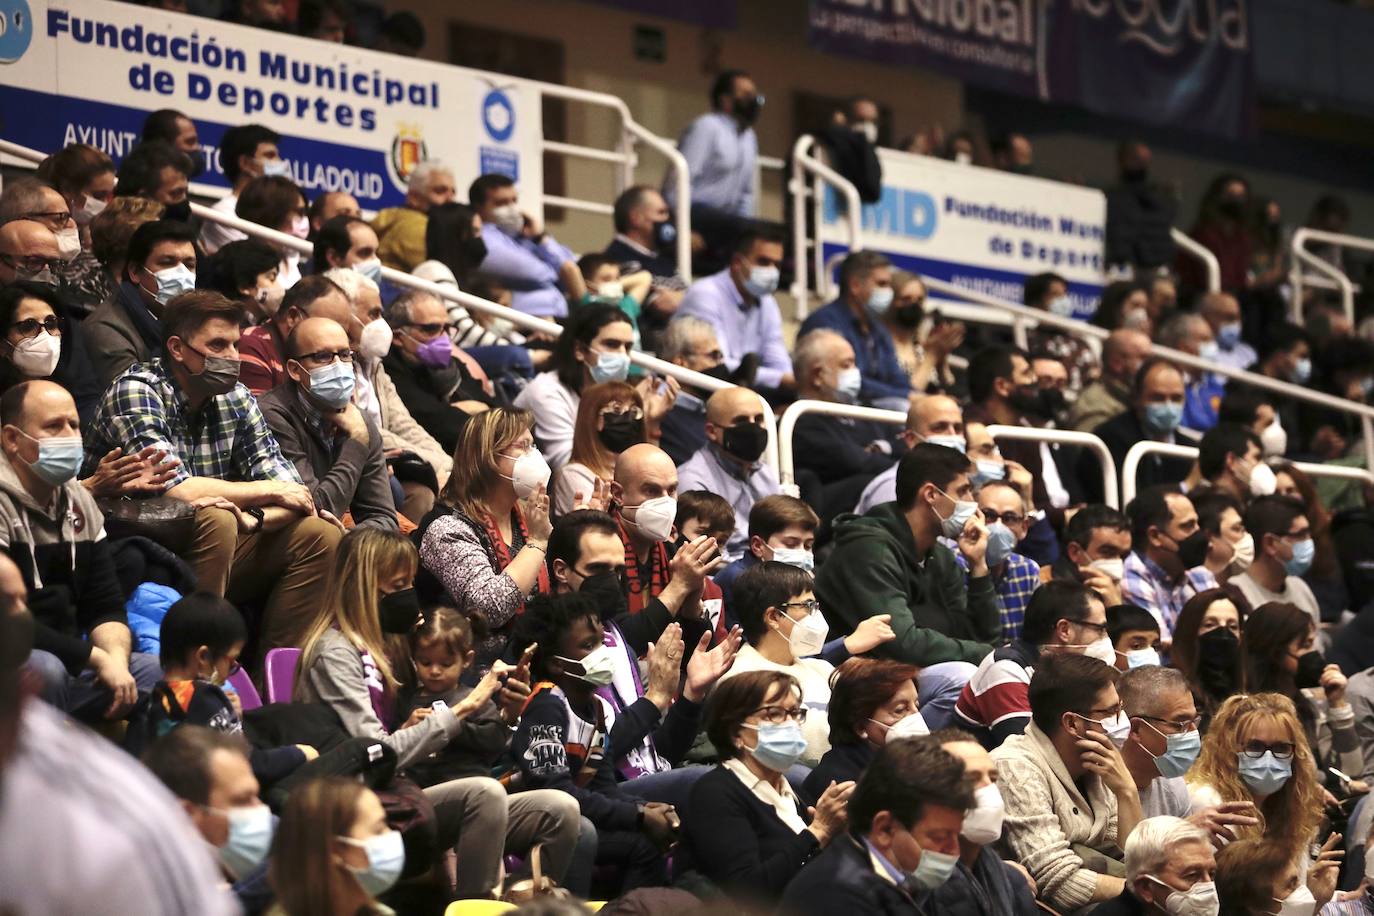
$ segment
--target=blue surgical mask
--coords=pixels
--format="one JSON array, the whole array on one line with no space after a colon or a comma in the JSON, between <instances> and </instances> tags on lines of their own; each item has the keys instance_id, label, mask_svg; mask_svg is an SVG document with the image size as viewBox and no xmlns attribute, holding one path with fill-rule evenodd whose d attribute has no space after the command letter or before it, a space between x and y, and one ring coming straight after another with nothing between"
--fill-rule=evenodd
<instances>
[{"instance_id":1,"label":"blue surgical mask","mask_svg":"<svg viewBox=\"0 0 1374 916\"><path fill-rule=\"evenodd\" d=\"M1152 757L1162 778L1177 778L1186 774L1199 755L1201 746L1201 737L1198 730L1192 729L1180 733L1166 736L1166 749L1164 754ZM1141 720L1158 734L1164 734L1146 720Z\"/></svg>"},{"instance_id":2,"label":"blue surgical mask","mask_svg":"<svg viewBox=\"0 0 1374 916\"><path fill-rule=\"evenodd\" d=\"M1300 577L1306 574L1312 564L1315 554L1315 545L1313 539L1309 538L1292 544L1293 551L1291 557L1283 563L1287 575Z\"/></svg>"},{"instance_id":3,"label":"blue surgical mask","mask_svg":"<svg viewBox=\"0 0 1374 916\"><path fill-rule=\"evenodd\" d=\"M259 804L248 807L236 807L225 812L229 825L228 840L218 851L220 861L234 878L241 879L258 867L266 857L271 848L274 831L274 822L269 806Z\"/></svg>"},{"instance_id":4,"label":"blue surgical mask","mask_svg":"<svg viewBox=\"0 0 1374 916\"><path fill-rule=\"evenodd\" d=\"M1220 347L1216 340L1202 342L1199 346L1199 358L1215 362L1220 352Z\"/></svg>"},{"instance_id":5,"label":"blue surgical mask","mask_svg":"<svg viewBox=\"0 0 1374 916\"><path fill-rule=\"evenodd\" d=\"M925 437L924 441L930 444L941 445L947 447L952 448L961 453L965 453L967 445L965 437L958 435L932 435Z\"/></svg>"},{"instance_id":6,"label":"blue surgical mask","mask_svg":"<svg viewBox=\"0 0 1374 916\"><path fill-rule=\"evenodd\" d=\"M1006 468L1003 462L987 460L976 460L975 465L975 471L972 481L976 487L989 482L1003 480L1006 476Z\"/></svg>"},{"instance_id":7,"label":"blue surgical mask","mask_svg":"<svg viewBox=\"0 0 1374 916\"><path fill-rule=\"evenodd\" d=\"M1145 406L1144 424L1150 432L1158 434L1173 433L1181 423L1184 408L1183 404L1167 402L1149 404Z\"/></svg>"},{"instance_id":8,"label":"blue surgical mask","mask_svg":"<svg viewBox=\"0 0 1374 916\"><path fill-rule=\"evenodd\" d=\"M597 352L597 363L589 368L593 381L597 384L614 381L624 381L627 377L630 364L630 357L624 353Z\"/></svg>"},{"instance_id":9,"label":"blue surgical mask","mask_svg":"<svg viewBox=\"0 0 1374 916\"><path fill-rule=\"evenodd\" d=\"M278 158L276 159L267 159L261 161L262 176L266 177L291 177L291 172L289 163L283 159Z\"/></svg>"},{"instance_id":10,"label":"blue surgical mask","mask_svg":"<svg viewBox=\"0 0 1374 916\"><path fill-rule=\"evenodd\" d=\"M778 547L773 549L773 561L783 563L797 567L809 573L814 571L814 555L811 551L801 547L795 548Z\"/></svg>"},{"instance_id":11,"label":"blue surgical mask","mask_svg":"<svg viewBox=\"0 0 1374 916\"><path fill-rule=\"evenodd\" d=\"M349 868L365 892L374 897L381 895L394 886L403 871L405 862L405 850L402 836L399 831L391 830L385 833L372 836L363 841L348 837L338 837L342 842L367 850L368 866L361 869Z\"/></svg>"},{"instance_id":12,"label":"blue surgical mask","mask_svg":"<svg viewBox=\"0 0 1374 916\"><path fill-rule=\"evenodd\" d=\"M1241 752L1237 754L1239 772L1249 789L1256 794L1268 796L1280 791L1292 775L1292 759L1277 759L1271 751L1267 751L1259 758L1253 758Z\"/></svg>"},{"instance_id":13,"label":"blue surgical mask","mask_svg":"<svg viewBox=\"0 0 1374 916\"><path fill-rule=\"evenodd\" d=\"M757 726L746 722L743 727L757 730L758 742L756 747L747 751L762 765L775 772L786 772L800 760L807 747L807 742L803 734L800 724L789 720L781 724L765 723Z\"/></svg>"},{"instance_id":14,"label":"blue surgical mask","mask_svg":"<svg viewBox=\"0 0 1374 916\"><path fill-rule=\"evenodd\" d=\"M1000 565L1014 550L1016 543L1016 538L1013 532L1000 521L988 525L988 542L986 552L986 561L990 568Z\"/></svg>"},{"instance_id":15,"label":"blue surgical mask","mask_svg":"<svg viewBox=\"0 0 1374 916\"><path fill-rule=\"evenodd\" d=\"M1048 310L1050 313L1063 318L1072 318L1074 315L1074 304L1071 298L1067 295L1063 295L1055 298L1048 303Z\"/></svg>"},{"instance_id":16,"label":"blue surgical mask","mask_svg":"<svg viewBox=\"0 0 1374 916\"><path fill-rule=\"evenodd\" d=\"M910 876L910 880L920 888L926 890L933 890L943 885L949 878L957 862L957 857L928 849L922 848L919 862L916 869Z\"/></svg>"},{"instance_id":17,"label":"blue surgical mask","mask_svg":"<svg viewBox=\"0 0 1374 916\"><path fill-rule=\"evenodd\" d=\"M1221 326L1216 333L1217 342L1223 350L1232 350L1240 342L1242 330L1242 322L1233 322Z\"/></svg>"},{"instance_id":18,"label":"blue surgical mask","mask_svg":"<svg viewBox=\"0 0 1374 916\"><path fill-rule=\"evenodd\" d=\"M380 283L382 278L382 262L378 257L373 258L356 263L353 267L354 270L375 283Z\"/></svg>"},{"instance_id":19,"label":"blue surgical mask","mask_svg":"<svg viewBox=\"0 0 1374 916\"><path fill-rule=\"evenodd\" d=\"M836 396L842 400L852 402L857 400L862 382L862 376L860 370L856 367L851 367L839 372L836 382Z\"/></svg>"},{"instance_id":20,"label":"blue surgical mask","mask_svg":"<svg viewBox=\"0 0 1374 916\"><path fill-rule=\"evenodd\" d=\"M870 294L866 304L867 309L876 316L883 316L891 306L894 296L894 289L889 286L885 287L879 286L874 288Z\"/></svg>"},{"instance_id":21,"label":"blue surgical mask","mask_svg":"<svg viewBox=\"0 0 1374 916\"><path fill-rule=\"evenodd\" d=\"M159 303L166 305L170 300L183 293L194 290L196 282L196 274L183 264L179 263L174 266L152 274L156 280L158 288L155 297Z\"/></svg>"},{"instance_id":22,"label":"blue surgical mask","mask_svg":"<svg viewBox=\"0 0 1374 916\"><path fill-rule=\"evenodd\" d=\"M936 509L936 514L941 522L943 535L952 540L957 540L961 536L968 521L978 510L977 502L970 500L954 500L955 506L950 516L942 517ZM951 496L940 489L941 494L953 500Z\"/></svg>"},{"instance_id":23,"label":"blue surgical mask","mask_svg":"<svg viewBox=\"0 0 1374 916\"><path fill-rule=\"evenodd\" d=\"M1161 660L1158 651L1151 646L1143 649L1131 650L1124 653L1128 664L1128 670L1140 667L1161 666Z\"/></svg>"},{"instance_id":24,"label":"blue surgical mask","mask_svg":"<svg viewBox=\"0 0 1374 916\"><path fill-rule=\"evenodd\" d=\"M752 296L759 298L772 293L777 289L780 276L779 268L775 266L753 266L748 276L744 281L744 286Z\"/></svg>"},{"instance_id":25,"label":"blue surgical mask","mask_svg":"<svg viewBox=\"0 0 1374 916\"><path fill-rule=\"evenodd\" d=\"M55 437L37 439L21 431L21 433L38 444L38 459L28 465L37 476L51 486L58 487L73 479L79 471L84 459L83 439L79 436Z\"/></svg>"},{"instance_id":26,"label":"blue surgical mask","mask_svg":"<svg viewBox=\"0 0 1374 916\"><path fill-rule=\"evenodd\" d=\"M355 379L351 364L337 361L309 371L310 385L310 394L320 402L336 410L344 408L350 401L354 391Z\"/></svg>"}]
</instances>

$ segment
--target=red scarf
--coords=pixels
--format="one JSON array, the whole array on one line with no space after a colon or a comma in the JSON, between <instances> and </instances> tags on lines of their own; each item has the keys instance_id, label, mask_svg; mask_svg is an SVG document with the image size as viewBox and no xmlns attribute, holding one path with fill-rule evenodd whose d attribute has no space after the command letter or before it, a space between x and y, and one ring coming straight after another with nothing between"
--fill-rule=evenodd
<instances>
[{"instance_id":1,"label":"red scarf","mask_svg":"<svg viewBox=\"0 0 1374 916\"><path fill-rule=\"evenodd\" d=\"M482 519L497 565L497 572L503 572L510 563L512 558L510 550L502 537L494 519L490 513L484 513ZM512 542L517 542L523 547L528 539L528 530L518 504L511 511ZM549 593L550 587L547 564L541 561L538 571L535 593ZM522 614L524 610L523 601L515 613Z\"/></svg>"},{"instance_id":2,"label":"red scarf","mask_svg":"<svg viewBox=\"0 0 1374 916\"><path fill-rule=\"evenodd\" d=\"M625 547L626 571L629 587L627 605L629 613L636 614L641 612L650 599L660 594L669 582L669 564L664 542L656 542L650 550L647 571L641 571L637 554L627 535L624 523L617 509L616 516L622 541Z\"/></svg>"}]
</instances>

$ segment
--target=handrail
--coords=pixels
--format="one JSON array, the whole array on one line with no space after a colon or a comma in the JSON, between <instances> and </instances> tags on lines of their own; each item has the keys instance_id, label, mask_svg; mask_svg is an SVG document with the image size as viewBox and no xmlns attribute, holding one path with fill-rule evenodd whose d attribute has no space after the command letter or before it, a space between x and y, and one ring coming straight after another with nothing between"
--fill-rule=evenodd
<instances>
[{"instance_id":1,"label":"handrail","mask_svg":"<svg viewBox=\"0 0 1374 916\"><path fill-rule=\"evenodd\" d=\"M1334 279L1342 296L1342 304L1347 316L1354 321L1354 286L1342 270L1319 258L1305 247L1308 240L1374 252L1374 240L1356 236L1300 226L1295 232L1289 245L1293 258L1289 276L1292 289L1292 307L1296 318L1300 321L1302 317L1302 302L1305 282L1303 268L1303 263Z\"/></svg>"},{"instance_id":2,"label":"handrail","mask_svg":"<svg viewBox=\"0 0 1374 916\"><path fill-rule=\"evenodd\" d=\"M1105 504L1112 508L1120 508L1117 500L1118 478L1114 460L1108 447L1102 439L1093 434L1076 431L994 424L987 427L988 433L996 440L1004 439L1085 447L1094 453L1102 467Z\"/></svg>"},{"instance_id":3,"label":"handrail","mask_svg":"<svg viewBox=\"0 0 1374 916\"><path fill-rule=\"evenodd\" d=\"M1122 472L1122 503L1128 505L1136 496L1136 477L1140 461L1148 454L1160 454L1192 460L1196 460L1199 450L1196 446L1190 446L1145 440L1135 443L1128 451L1123 461ZM1293 461L1283 458L1266 459L1267 465L1286 464L1310 476L1355 480L1374 485L1374 473L1367 469L1340 465Z\"/></svg>"},{"instance_id":4,"label":"handrail","mask_svg":"<svg viewBox=\"0 0 1374 916\"><path fill-rule=\"evenodd\" d=\"M904 412L808 399L802 399L791 404L784 412L778 425L779 461L779 479L785 487L795 487L795 464L792 443L796 424L804 414L814 414L862 419L890 425L904 426L908 415ZM995 439L1008 439L1063 444L1087 447L1092 450L1101 462L1103 470L1105 498L1109 506L1116 508L1117 479L1115 466L1108 448L1101 439L1091 434L1073 431L1013 426L994 424L987 427L988 433Z\"/></svg>"},{"instance_id":5,"label":"handrail","mask_svg":"<svg viewBox=\"0 0 1374 916\"><path fill-rule=\"evenodd\" d=\"M1170 234L1175 245L1191 256L1202 261L1206 272L1208 292L1218 292L1221 288L1219 261L1213 252L1176 227L1170 227Z\"/></svg>"},{"instance_id":6,"label":"handrail","mask_svg":"<svg viewBox=\"0 0 1374 916\"><path fill-rule=\"evenodd\" d=\"M806 319L808 291L806 260L806 240L805 199L808 174L815 179L810 190L817 234L822 216L822 182L828 183L844 196L846 203L846 220L849 252L862 250L862 202L855 185L809 152L815 145L814 137L806 133L797 139L792 150L793 174L788 189L793 198L795 271L792 291L795 299L798 321ZM829 292L829 272L821 259L821 247L818 238L814 241L817 293L827 299Z\"/></svg>"}]
</instances>

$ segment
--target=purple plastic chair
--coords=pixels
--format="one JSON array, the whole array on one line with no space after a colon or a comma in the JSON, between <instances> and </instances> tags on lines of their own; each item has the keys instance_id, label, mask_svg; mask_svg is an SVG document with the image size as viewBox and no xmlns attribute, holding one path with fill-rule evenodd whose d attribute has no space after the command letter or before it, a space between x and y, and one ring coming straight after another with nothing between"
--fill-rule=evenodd
<instances>
[{"instance_id":1,"label":"purple plastic chair","mask_svg":"<svg viewBox=\"0 0 1374 916\"><path fill-rule=\"evenodd\" d=\"M246 671L241 668L229 676L228 682L239 695L241 706L245 712L252 709L257 709L263 705L261 698Z\"/></svg>"},{"instance_id":2,"label":"purple plastic chair","mask_svg":"<svg viewBox=\"0 0 1374 916\"><path fill-rule=\"evenodd\" d=\"M267 651L265 662L265 684L268 703L291 702L295 678L301 655L301 650L297 648L278 648Z\"/></svg>"}]
</instances>

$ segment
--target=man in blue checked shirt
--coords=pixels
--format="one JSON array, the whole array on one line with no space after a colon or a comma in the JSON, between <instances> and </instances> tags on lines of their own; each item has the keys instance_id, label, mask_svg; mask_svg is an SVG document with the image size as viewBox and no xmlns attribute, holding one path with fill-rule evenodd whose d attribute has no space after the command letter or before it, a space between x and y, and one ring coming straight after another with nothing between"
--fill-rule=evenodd
<instances>
[{"instance_id":1,"label":"man in blue checked shirt","mask_svg":"<svg viewBox=\"0 0 1374 916\"><path fill-rule=\"evenodd\" d=\"M1006 642L1020 638L1026 608L1034 592L1041 584L1039 563L1015 552L1015 547L1025 536L1029 526L1025 501L1021 492L1012 484L1003 480L983 482L977 494L977 501L988 531L987 564L995 590L1001 625L1001 639ZM967 572L967 564L953 541L941 539L953 551L962 568Z\"/></svg>"},{"instance_id":2,"label":"man in blue checked shirt","mask_svg":"<svg viewBox=\"0 0 1374 916\"><path fill-rule=\"evenodd\" d=\"M1204 565L1209 541L1207 534L1199 525L1198 515L1190 499L1171 485L1159 485L1142 491L1126 508L1131 521L1133 550L1126 559L1121 587L1123 601L1149 610L1160 623L1162 643L1166 646L1172 642L1172 629L1185 603L1197 593L1217 587L1216 579Z\"/></svg>"},{"instance_id":3,"label":"man in blue checked shirt","mask_svg":"<svg viewBox=\"0 0 1374 916\"><path fill-rule=\"evenodd\" d=\"M238 379L241 307L215 291L184 292L167 302L161 318L162 355L134 365L115 379L97 411L87 443L87 468L92 468L113 448L132 455L152 447L181 463L165 494L195 507L195 532L180 555L194 568L200 589L238 601L265 603L258 650L297 645L303 629L313 620L342 527L330 513L319 512L292 464L284 458L251 393Z\"/></svg>"}]
</instances>

